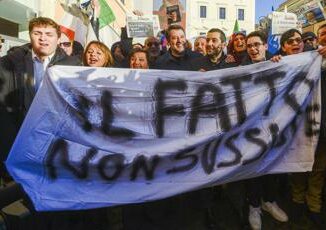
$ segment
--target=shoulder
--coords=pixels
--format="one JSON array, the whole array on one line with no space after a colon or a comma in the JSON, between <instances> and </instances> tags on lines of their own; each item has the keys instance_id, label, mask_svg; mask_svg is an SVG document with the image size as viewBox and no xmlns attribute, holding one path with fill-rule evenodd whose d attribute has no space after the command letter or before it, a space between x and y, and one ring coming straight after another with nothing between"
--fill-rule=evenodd
<instances>
[{"instance_id":1,"label":"shoulder","mask_svg":"<svg viewBox=\"0 0 326 230\"><path fill-rule=\"evenodd\" d=\"M77 66L81 66L82 64L81 58L77 56L67 56L65 52L60 48L57 48L56 52L54 56L51 61L51 65L66 65Z\"/></svg>"},{"instance_id":2,"label":"shoulder","mask_svg":"<svg viewBox=\"0 0 326 230\"><path fill-rule=\"evenodd\" d=\"M161 68L162 66L163 65L167 63L170 58L170 56L169 52L166 52L166 53L158 57L156 61L155 60L154 68Z\"/></svg>"},{"instance_id":3,"label":"shoulder","mask_svg":"<svg viewBox=\"0 0 326 230\"><path fill-rule=\"evenodd\" d=\"M191 50L187 49L186 51L186 55L189 56L187 57L192 59L196 58L205 57L203 55L197 52L195 52Z\"/></svg>"}]
</instances>

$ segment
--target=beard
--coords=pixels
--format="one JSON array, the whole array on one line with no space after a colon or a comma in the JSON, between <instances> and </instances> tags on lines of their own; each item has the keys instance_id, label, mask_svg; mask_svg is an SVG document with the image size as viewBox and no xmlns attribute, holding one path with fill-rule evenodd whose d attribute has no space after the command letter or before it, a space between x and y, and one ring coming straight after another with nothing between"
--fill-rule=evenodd
<instances>
[{"instance_id":1,"label":"beard","mask_svg":"<svg viewBox=\"0 0 326 230\"><path fill-rule=\"evenodd\" d=\"M224 50L220 47L218 48L217 48L211 51L212 52L207 52L207 56L210 58L215 58L220 56L223 51Z\"/></svg>"}]
</instances>

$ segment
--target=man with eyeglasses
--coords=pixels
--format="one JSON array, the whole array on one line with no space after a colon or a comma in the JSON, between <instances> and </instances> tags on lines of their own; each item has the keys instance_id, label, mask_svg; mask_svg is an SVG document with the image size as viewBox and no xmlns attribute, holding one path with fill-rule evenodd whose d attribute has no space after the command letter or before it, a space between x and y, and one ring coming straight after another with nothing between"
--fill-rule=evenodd
<instances>
[{"instance_id":1,"label":"man with eyeglasses","mask_svg":"<svg viewBox=\"0 0 326 230\"><path fill-rule=\"evenodd\" d=\"M251 228L257 230L262 228L261 209L262 209L271 214L273 218L281 222L287 222L288 218L287 214L280 208L276 202L276 198L277 188L275 188L275 183L277 179L275 175L267 175L256 178L250 179L245 181L249 206L249 215L248 217ZM270 55L267 52L268 47L267 42L267 36L263 33L259 31L254 31L249 34L246 38L246 45L248 54L248 58L243 61L241 65L245 65L252 64L262 62L270 59Z\"/></svg>"},{"instance_id":2,"label":"man with eyeglasses","mask_svg":"<svg viewBox=\"0 0 326 230\"><path fill-rule=\"evenodd\" d=\"M297 29L290 29L283 33L280 39L281 51L281 55L290 55L297 54L303 52L304 46L302 35Z\"/></svg>"},{"instance_id":3,"label":"man with eyeglasses","mask_svg":"<svg viewBox=\"0 0 326 230\"><path fill-rule=\"evenodd\" d=\"M249 34L246 38L246 47L248 55L249 56L245 57L241 64L242 65L246 65L260 62L268 60L272 57L271 56L267 51L268 47L267 42L267 38L265 34L259 31L254 31Z\"/></svg>"},{"instance_id":4,"label":"man with eyeglasses","mask_svg":"<svg viewBox=\"0 0 326 230\"><path fill-rule=\"evenodd\" d=\"M325 180L326 158L325 154L326 150L325 138L326 138L325 118L326 110L325 106L326 96L326 91L325 70L322 69L321 86L321 101L322 99L321 108L321 121L319 141L315 153L315 159L312 171L303 173L292 173L290 177L291 183L291 188L293 207L293 220L295 221L300 220L305 211L317 229L325 229L325 222L321 214L322 200L322 192ZM325 25L320 26L317 33L318 38L318 42L321 47L318 49L320 54L325 57L326 37L326 23ZM297 31L290 39L297 37L301 33ZM288 40L283 39L287 42Z\"/></svg>"}]
</instances>

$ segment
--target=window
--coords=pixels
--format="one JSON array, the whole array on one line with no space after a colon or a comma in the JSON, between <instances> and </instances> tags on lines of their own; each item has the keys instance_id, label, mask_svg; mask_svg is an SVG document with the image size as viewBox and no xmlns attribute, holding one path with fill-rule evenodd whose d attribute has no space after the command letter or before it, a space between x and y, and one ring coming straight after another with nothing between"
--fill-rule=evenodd
<instances>
[{"instance_id":1,"label":"window","mask_svg":"<svg viewBox=\"0 0 326 230\"><path fill-rule=\"evenodd\" d=\"M219 19L226 19L226 8L222 7L220 7L219 10Z\"/></svg>"},{"instance_id":2,"label":"window","mask_svg":"<svg viewBox=\"0 0 326 230\"><path fill-rule=\"evenodd\" d=\"M205 6L200 6L200 18L206 18L207 17L207 13L206 15L207 11L207 7Z\"/></svg>"},{"instance_id":3,"label":"window","mask_svg":"<svg viewBox=\"0 0 326 230\"><path fill-rule=\"evenodd\" d=\"M243 22L244 18L244 9L238 9L238 20L242 20Z\"/></svg>"},{"instance_id":4,"label":"window","mask_svg":"<svg viewBox=\"0 0 326 230\"><path fill-rule=\"evenodd\" d=\"M121 3L124 4L125 4L125 0L121 0Z\"/></svg>"}]
</instances>

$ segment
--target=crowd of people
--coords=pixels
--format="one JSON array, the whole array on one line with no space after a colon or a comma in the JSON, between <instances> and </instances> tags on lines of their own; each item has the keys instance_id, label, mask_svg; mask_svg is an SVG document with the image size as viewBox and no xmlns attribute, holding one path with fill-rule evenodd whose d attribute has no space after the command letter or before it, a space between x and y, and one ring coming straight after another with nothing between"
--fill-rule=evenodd
<instances>
[{"instance_id":1,"label":"crowd of people","mask_svg":"<svg viewBox=\"0 0 326 230\"><path fill-rule=\"evenodd\" d=\"M4 162L17 133L38 89L41 85L46 69L54 65L68 65L140 69L153 69L199 71L208 71L252 64L265 61L279 62L285 55L294 55L306 51L317 50L322 56L326 58L326 23L318 28L317 35L312 32L302 33L295 29L291 29L282 34L280 41L281 47L277 55L272 55L268 52L267 35L261 31L254 31L248 34L241 32L234 33L228 42L224 31L218 28L209 29L206 35L198 37L194 42L193 51L186 37L184 28L178 25L171 25L163 33L168 42L166 48L162 38L155 37L148 37L143 44L138 43L132 44L131 39L124 39L115 43L109 48L103 43L99 41L91 41L84 47L71 36L66 30L51 19L43 17L31 19L29 26L30 44L11 48L6 56L0 57L0 160ZM246 189L243 198L249 209L246 219L252 229L262 229L262 208L279 222L296 221L306 212L308 216L320 230L325 227L321 216L322 198L322 190L324 185L326 164L325 151L326 124L325 119L325 106L322 106L322 121L320 132L320 140L316 151L315 162L312 172L306 173L294 173L289 176L293 207L291 216L282 209L276 201L278 175L268 175L230 184L229 189L242 186ZM178 211L189 208L200 209L207 215L207 229L218 229L214 223L211 206L215 199L216 187L202 190L143 205L136 208L137 214L141 213L152 219L158 218L167 219L172 213L176 216L180 215ZM1 169L2 187L10 180L2 164ZM326 99L326 79L322 76L322 105ZM131 211L128 206L122 209L125 217ZM169 224L167 229L184 229L181 227L172 228L173 224L166 220ZM130 223L126 217L125 227ZM0 36L0 47L4 40Z\"/></svg>"}]
</instances>

